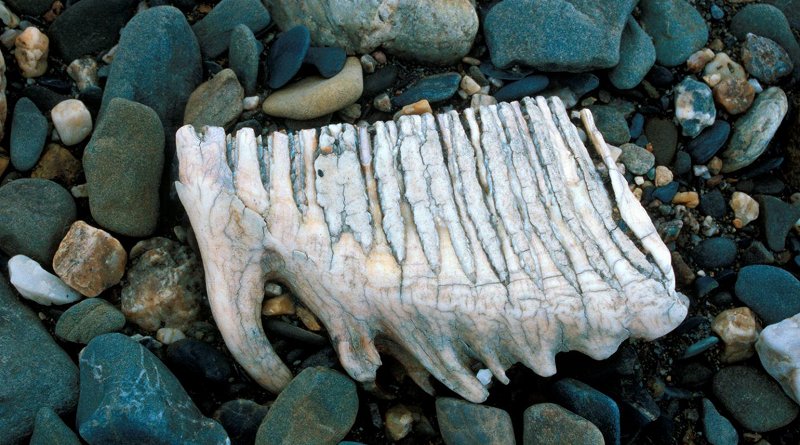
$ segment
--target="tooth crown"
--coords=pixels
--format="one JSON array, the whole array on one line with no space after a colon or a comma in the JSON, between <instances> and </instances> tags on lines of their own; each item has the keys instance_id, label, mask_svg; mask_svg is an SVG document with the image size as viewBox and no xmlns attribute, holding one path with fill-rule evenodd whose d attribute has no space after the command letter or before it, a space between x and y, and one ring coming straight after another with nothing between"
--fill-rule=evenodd
<instances>
[{"instance_id":1,"label":"tooth crown","mask_svg":"<svg viewBox=\"0 0 800 445\"><path fill-rule=\"evenodd\" d=\"M469 368L474 361L482 362L503 383L509 382L504 371L518 361L544 376L555 374L555 353L575 349L597 359L608 357L628 337L652 339L667 333L684 319L689 301L676 291L670 255L643 208L630 191L586 109L580 114L588 134L608 172L614 202L560 100L537 98L456 113L402 117L396 122L377 122L372 129L338 124L288 135L276 132L263 139L245 128L232 137L219 128L206 128L200 136L188 125L176 133L181 178L176 187L193 226L202 255L212 312L228 347L251 376L268 389L279 391L292 377L270 346L261 328L260 309L264 286L269 280L283 282L319 317L329 332L344 368L358 381L371 382L380 363L378 349L418 363L447 386L471 401L482 402L489 394ZM632 231L633 241L614 219L615 213ZM412 372L424 389L431 386Z\"/></svg>"}]
</instances>

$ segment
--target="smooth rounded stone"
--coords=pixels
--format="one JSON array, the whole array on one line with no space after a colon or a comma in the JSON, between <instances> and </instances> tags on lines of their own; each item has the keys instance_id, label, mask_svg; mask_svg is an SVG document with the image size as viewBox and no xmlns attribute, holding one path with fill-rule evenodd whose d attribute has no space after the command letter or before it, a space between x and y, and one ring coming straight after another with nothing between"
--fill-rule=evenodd
<instances>
[{"instance_id":1,"label":"smooth rounded stone","mask_svg":"<svg viewBox=\"0 0 800 445\"><path fill-rule=\"evenodd\" d=\"M775 197L766 195L758 195L756 199L759 205L759 213L762 230L768 247L776 252L784 250L786 237L791 229L795 226L797 220L800 219L800 206L789 204Z\"/></svg>"},{"instance_id":2,"label":"smooth rounded stone","mask_svg":"<svg viewBox=\"0 0 800 445\"><path fill-rule=\"evenodd\" d=\"M787 425L795 419L800 411L796 403L786 396L779 385L767 375L753 368L745 366L729 366L718 371L713 380L712 386L714 394L729 414L747 430L755 432L768 432Z\"/></svg>"},{"instance_id":3,"label":"smooth rounded stone","mask_svg":"<svg viewBox=\"0 0 800 445\"><path fill-rule=\"evenodd\" d=\"M52 180L70 187L76 182L83 171L81 162L68 150L62 146L57 144L48 144L38 163L31 173L31 178L36 178Z\"/></svg>"},{"instance_id":4,"label":"smooth rounded stone","mask_svg":"<svg viewBox=\"0 0 800 445\"><path fill-rule=\"evenodd\" d=\"M333 0L300 0L294 1L264 0L279 28L286 29L296 25L305 25L310 31L314 46L340 47L350 54L367 54L380 47L385 52L425 64L446 65L456 64L471 48L478 30L478 17L473 4L470 0L450 0L444 8L439 0L398 1L389 6L381 2L344 2Z\"/></svg>"},{"instance_id":5,"label":"smooth rounded stone","mask_svg":"<svg viewBox=\"0 0 800 445\"><path fill-rule=\"evenodd\" d=\"M334 47L309 47L303 62L315 66L320 75L325 78L330 78L337 74L343 69L347 56L343 49Z\"/></svg>"},{"instance_id":6,"label":"smooth rounded stone","mask_svg":"<svg viewBox=\"0 0 800 445\"><path fill-rule=\"evenodd\" d=\"M719 338L714 336L709 336L691 344L685 349L684 353L681 358L683 359L687 359L701 354L708 350L714 346L719 342Z\"/></svg>"},{"instance_id":7,"label":"smooth rounded stone","mask_svg":"<svg viewBox=\"0 0 800 445\"><path fill-rule=\"evenodd\" d=\"M765 2L773 5L781 10L785 15L792 28L796 29L800 29L800 0L768 0Z\"/></svg>"},{"instance_id":8,"label":"smooth rounded stone","mask_svg":"<svg viewBox=\"0 0 800 445\"><path fill-rule=\"evenodd\" d=\"M499 89L494 95L497 101L502 102L508 102L528 96L533 96L546 88L549 84L549 80L546 76L540 75L533 75L508 84Z\"/></svg>"},{"instance_id":9,"label":"smooth rounded stone","mask_svg":"<svg viewBox=\"0 0 800 445\"><path fill-rule=\"evenodd\" d=\"M11 283L24 298L46 306L53 304L57 305L68 304L80 300L81 295L69 287L59 278L43 269L40 264L24 255L16 255L8 260L9 278Z\"/></svg>"},{"instance_id":10,"label":"smooth rounded stone","mask_svg":"<svg viewBox=\"0 0 800 445\"><path fill-rule=\"evenodd\" d=\"M730 78L741 80L747 80L747 74L744 68L740 65L732 60L728 54L723 52L718 52L713 59L704 66L703 73L703 79L710 87L714 87L723 80Z\"/></svg>"},{"instance_id":11,"label":"smooth rounded stone","mask_svg":"<svg viewBox=\"0 0 800 445\"><path fill-rule=\"evenodd\" d=\"M611 398L580 381L570 378L564 378L553 385L555 399L562 406L591 422L600 429L606 445L619 445L621 440L620 412L617 403Z\"/></svg>"},{"instance_id":12,"label":"smooth rounded stone","mask_svg":"<svg viewBox=\"0 0 800 445\"><path fill-rule=\"evenodd\" d=\"M702 241L693 249L693 258L695 262L699 267L713 269L730 266L735 262L737 251L737 245L733 240L721 237L713 237Z\"/></svg>"},{"instance_id":13,"label":"smooth rounded stone","mask_svg":"<svg viewBox=\"0 0 800 445\"><path fill-rule=\"evenodd\" d=\"M269 80L268 84L270 88L275 89L281 88L285 85L297 74L301 67L309 49L311 40L309 29L302 25L298 25L280 34L270 48L267 60L267 64L269 68Z\"/></svg>"},{"instance_id":14,"label":"smooth rounded stone","mask_svg":"<svg viewBox=\"0 0 800 445\"><path fill-rule=\"evenodd\" d=\"M742 265L765 264L773 264L776 260L774 254L762 243L759 241L753 241L747 248L742 251L741 260Z\"/></svg>"},{"instance_id":15,"label":"smooth rounded stone","mask_svg":"<svg viewBox=\"0 0 800 445\"><path fill-rule=\"evenodd\" d=\"M53 260L53 268L55 273L71 287L87 297L95 297L107 289L119 283L125 271L127 255L120 242L103 230L95 228L82 221L76 221L62 240Z\"/></svg>"},{"instance_id":16,"label":"smooth rounded stone","mask_svg":"<svg viewBox=\"0 0 800 445\"><path fill-rule=\"evenodd\" d=\"M719 282L715 278L708 276L699 276L695 281L694 285L696 292L697 296L701 298L707 296L713 291L719 288Z\"/></svg>"},{"instance_id":17,"label":"smooth rounded stone","mask_svg":"<svg viewBox=\"0 0 800 445\"><path fill-rule=\"evenodd\" d=\"M47 71L48 63L47 64L49 49L49 38L37 28L34 26L30 26L21 33L15 38L15 57L23 78L32 78L41 76Z\"/></svg>"},{"instance_id":18,"label":"smooth rounded stone","mask_svg":"<svg viewBox=\"0 0 800 445\"><path fill-rule=\"evenodd\" d=\"M91 134L92 128L92 118L90 113L86 106L80 100L74 99L69 99L56 105L51 111L51 119L62 143L68 146L74 145L82 141Z\"/></svg>"},{"instance_id":19,"label":"smooth rounded stone","mask_svg":"<svg viewBox=\"0 0 800 445\"><path fill-rule=\"evenodd\" d=\"M673 85L674 79L674 75L670 69L660 65L654 65L645 77L653 86L660 88L668 88Z\"/></svg>"},{"instance_id":20,"label":"smooth rounded stone","mask_svg":"<svg viewBox=\"0 0 800 445\"><path fill-rule=\"evenodd\" d=\"M269 406L261 405L253 401L244 399L236 399L223 403L214 414L213 418L222 425L228 434L233 445L250 445L255 443L256 433L261 423L269 410Z\"/></svg>"},{"instance_id":21,"label":"smooth rounded stone","mask_svg":"<svg viewBox=\"0 0 800 445\"><path fill-rule=\"evenodd\" d=\"M157 114L148 106L120 98L113 98L109 104L84 152L83 161L88 188L90 210L95 221L106 229L126 235L140 237L148 235L155 229L159 212L159 189L164 162L164 152L165 134Z\"/></svg>"},{"instance_id":22,"label":"smooth rounded stone","mask_svg":"<svg viewBox=\"0 0 800 445\"><path fill-rule=\"evenodd\" d=\"M48 407L43 407L37 412L34 423L33 433L30 439L29 445L80 445L81 443L75 433L70 429L53 409Z\"/></svg>"},{"instance_id":23,"label":"smooth rounded stone","mask_svg":"<svg viewBox=\"0 0 800 445\"><path fill-rule=\"evenodd\" d=\"M714 103L712 90L704 83L700 82L689 76L687 76L675 89L675 116L682 128L682 134L685 136L694 137L698 136L703 129L710 126L714 123L716 116L716 109Z\"/></svg>"},{"instance_id":24,"label":"smooth rounded stone","mask_svg":"<svg viewBox=\"0 0 800 445\"><path fill-rule=\"evenodd\" d=\"M792 78L795 81L800 79L800 45L793 34L786 17L779 9L771 5L763 4L752 4L744 7L732 18L730 25L730 32L741 41L745 40L748 33L771 39L782 47L788 54L794 66Z\"/></svg>"},{"instance_id":25,"label":"smooth rounded stone","mask_svg":"<svg viewBox=\"0 0 800 445\"><path fill-rule=\"evenodd\" d=\"M248 26L241 24L234 27L231 31L228 53L229 57L229 65L244 88L245 95L252 95L256 93L257 86L261 45Z\"/></svg>"},{"instance_id":26,"label":"smooth rounded stone","mask_svg":"<svg viewBox=\"0 0 800 445\"><path fill-rule=\"evenodd\" d=\"M156 340L161 343L165 345L169 345L182 339L187 338L183 331L179 329L173 328L160 328L156 333Z\"/></svg>"},{"instance_id":27,"label":"smooth rounded stone","mask_svg":"<svg viewBox=\"0 0 800 445\"><path fill-rule=\"evenodd\" d=\"M208 58L215 58L227 50L232 30L238 25L243 24L256 33L266 28L270 21L270 14L260 0L222 0L201 20L192 26L203 55Z\"/></svg>"},{"instance_id":28,"label":"smooth rounded stone","mask_svg":"<svg viewBox=\"0 0 800 445\"><path fill-rule=\"evenodd\" d=\"M748 359L755 353L754 345L759 336L761 326L752 310L746 307L738 307L725 310L718 314L714 319L711 326L712 331L720 337L724 344L724 349L721 356L721 360L726 363L731 363Z\"/></svg>"},{"instance_id":29,"label":"smooth rounded stone","mask_svg":"<svg viewBox=\"0 0 800 445\"><path fill-rule=\"evenodd\" d=\"M579 73L575 74L561 74L557 76L550 76L551 83L549 88L540 94L546 96L555 96L559 97L567 108L574 107L584 95L598 88L600 84L600 80L596 75L589 73Z\"/></svg>"},{"instance_id":30,"label":"smooth rounded stone","mask_svg":"<svg viewBox=\"0 0 800 445\"><path fill-rule=\"evenodd\" d=\"M750 109L735 122L733 133L726 149L721 154L723 161L722 173L728 173L733 172L750 165L765 151L787 112L788 108L788 102L787 97L783 90L777 87L770 87L758 95Z\"/></svg>"},{"instance_id":31,"label":"smooth rounded stone","mask_svg":"<svg viewBox=\"0 0 800 445\"><path fill-rule=\"evenodd\" d=\"M675 155L677 148L678 132L671 120L658 118L654 118L647 121L644 132L648 140L652 144L656 165L670 165Z\"/></svg>"},{"instance_id":32,"label":"smooth rounded stone","mask_svg":"<svg viewBox=\"0 0 800 445\"><path fill-rule=\"evenodd\" d=\"M315 119L337 111L355 102L361 97L363 89L362 69L357 57L349 57L344 67L340 73L330 79L314 76L303 79L269 95L262 104L262 109L265 114L272 116L283 117L298 120L306 120Z\"/></svg>"},{"instance_id":33,"label":"smooth rounded stone","mask_svg":"<svg viewBox=\"0 0 800 445\"><path fill-rule=\"evenodd\" d=\"M236 75L232 69L228 68L223 70L207 81L199 85L188 99L184 116L184 124L192 124L196 129L205 126L213 126L227 128L234 123L241 114L243 110L244 89L240 85Z\"/></svg>"},{"instance_id":34,"label":"smooth rounded stone","mask_svg":"<svg viewBox=\"0 0 800 445\"><path fill-rule=\"evenodd\" d=\"M760 211L759 205L757 201L748 195L742 192L736 191L731 195L730 205L734 213L735 218L734 225L738 228L743 227L758 218Z\"/></svg>"},{"instance_id":35,"label":"smooth rounded stone","mask_svg":"<svg viewBox=\"0 0 800 445\"><path fill-rule=\"evenodd\" d=\"M715 58L715 52L708 48L704 48L694 53L687 59L686 64L687 69L692 73L698 73L703 70L706 65Z\"/></svg>"},{"instance_id":36,"label":"smooth rounded stone","mask_svg":"<svg viewBox=\"0 0 800 445\"><path fill-rule=\"evenodd\" d=\"M779 322L800 313L800 282L790 273L780 268L767 265L751 265L740 268L735 285L736 297L759 315L766 325Z\"/></svg>"},{"instance_id":37,"label":"smooth rounded stone","mask_svg":"<svg viewBox=\"0 0 800 445\"><path fill-rule=\"evenodd\" d=\"M165 238L154 238L137 243L130 251L130 265L127 275L127 284L122 288L121 309L128 319L147 331L155 331L162 327L172 327L187 331L198 315L205 288L201 262L190 248Z\"/></svg>"},{"instance_id":38,"label":"smooth rounded stone","mask_svg":"<svg viewBox=\"0 0 800 445\"><path fill-rule=\"evenodd\" d=\"M64 340L76 343L85 344L97 336L122 330L126 322L124 314L108 302L100 298L89 298L70 307L59 317L55 329L55 335Z\"/></svg>"},{"instance_id":39,"label":"smooth rounded stone","mask_svg":"<svg viewBox=\"0 0 800 445\"><path fill-rule=\"evenodd\" d=\"M712 445L737 445L739 442L738 434L735 428L729 420L720 414L711 401L703 397L703 431L708 442Z\"/></svg>"},{"instance_id":40,"label":"smooth rounded stone","mask_svg":"<svg viewBox=\"0 0 800 445\"><path fill-rule=\"evenodd\" d=\"M41 155L48 135L48 123L45 117L30 99L23 97L17 101L13 114L10 141L10 155L11 162L15 169L24 172L33 168Z\"/></svg>"},{"instance_id":41,"label":"smooth rounded stone","mask_svg":"<svg viewBox=\"0 0 800 445\"><path fill-rule=\"evenodd\" d=\"M42 179L18 179L8 183L0 188L0 248L9 256L20 254L25 255L43 264L49 264L61 240L76 216L76 205L70 193L55 182Z\"/></svg>"},{"instance_id":42,"label":"smooth rounded stone","mask_svg":"<svg viewBox=\"0 0 800 445\"><path fill-rule=\"evenodd\" d=\"M330 369L319 367L309 367L298 374L278 396L260 426L255 441L255 445L286 444L335 444L344 438L354 423L358 409L358 398L355 384L347 377Z\"/></svg>"},{"instance_id":43,"label":"smooth rounded stone","mask_svg":"<svg viewBox=\"0 0 800 445\"><path fill-rule=\"evenodd\" d=\"M793 71L794 65L787 52L778 44L772 40L765 37L758 36L748 32L741 49L741 58L748 73L762 82L769 84L775 83L781 78L789 74Z\"/></svg>"},{"instance_id":44,"label":"smooth rounded stone","mask_svg":"<svg viewBox=\"0 0 800 445\"><path fill-rule=\"evenodd\" d=\"M170 135L182 124L186 103L189 96L202 79L202 72L200 51L197 41L182 12L172 6L158 6L139 12L127 23L122 31L105 87L98 128L102 125L114 98L121 98L140 103L152 109L160 119L165 131ZM135 153L136 157L147 159L142 153ZM229 40L225 38L224 43L226 49Z\"/></svg>"},{"instance_id":45,"label":"smooth rounded stone","mask_svg":"<svg viewBox=\"0 0 800 445\"><path fill-rule=\"evenodd\" d=\"M597 427L587 420L558 405L551 403L541 403L528 407L523 414L523 445L600 445L604 443L603 435Z\"/></svg>"},{"instance_id":46,"label":"smooth rounded stone","mask_svg":"<svg viewBox=\"0 0 800 445\"><path fill-rule=\"evenodd\" d=\"M15 12L19 14L25 14L35 16L41 15L50 10L52 4L52 0L6 0L5 3Z\"/></svg>"},{"instance_id":47,"label":"smooth rounded stone","mask_svg":"<svg viewBox=\"0 0 800 445\"><path fill-rule=\"evenodd\" d=\"M203 416L175 377L159 359L137 342L121 334L111 333L96 337L85 347L80 356L80 395L76 417L76 422L81 437L90 443L140 444L144 443L181 444L189 443L220 444L230 443L224 429L216 422Z\"/></svg>"},{"instance_id":48,"label":"smooth rounded stone","mask_svg":"<svg viewBox=\"0 0 800 445\"><path fill-rule=\"evenodd\" d=\"M401 94L393 98L393 105L400 107L414 103L424 99L431 103L447 100L455 94L459 87L461 79L460 74L452 72L429 76L419 80L410 86Z\"/></svg>"},{"instance_id":49,"label":"smooth rounded stone","mask_svg":"<svg viewBox=\"0 0 800 445\"><path fill-rule=\"evenodd\" d=\"M687 173L691 170L692 166L692 162L691 157L687 152L683 151L678 151L675 156L675 160L672 167L672 171L677 175L683 175Z\"/></svg>"},{"instance_id":50,"label":"smooth rounded stone","mask_svg":"<svg viewBox=\"0 0 800 445\"><path fill-rule=\"evenodd\" d=\"M496 67L504 68L517 63L529 66L541 71L576 72L588 71L599 68L610 68L618 64L620 59L620 43L623 30L636 2L629 0L612 0L601 3L566 0L507 0L497 4L486 14L484 22L484 33L492 62Z\"/></svg>"},{"instance_id":51,"label":"smooth rounded stone","mask_svg":"<svg viewBox=\"0 0 800 445\"><path fill-rule=\"evenodd\" d=\"M54 50L66 61L72 61L86 55L93 55L101 51L109 49L115 45L119 38L119 32L133 15L138 1L134 0L83 0L71 5L56 17L49 29L48 33L53 42Z\"/></svg>"},{"instance_id":52,"label":"smooth rounded stone","mask_svg":"<svg viewBox=\"0 0 800 445\"><path fill-rule=\"evenodd\" d=\"M515 444L513 425L509 414L502 409L471 403L460 399L440 397L436 399L436 413L440 431L444 443L448 445L467 444L485 444L500 445L507 444L511 445Z\"/></svg>"},{"instance_id":53,"label":"smooth rounded stone","mask_svg":"<svg viewBox=\"0 0 800 445\"><path fill-rule=\"evenodd\" d=\"M645 117L640 113L636 113L632 118L629 127L629 131L632 139L635 139L642 135L644 129Z\"/></svg>"},{"instance_id":54,"label":"smooth rounded stone","mask_svg":"<svg viewBox=\"0 0 800 445\"><path fill-rule=\"evenodd\" d=\"M696 164L705 164L726 144L729 135L731 127L729 123L725 121L717 119L714 124L704 130L696 137L689 142L687 146L687 150Z\"/></svg>"},{"instance_id":55,"label":"smooth rounded stone","mask_svg":"<svg viewBox=\"0 0 800 445\"><path fill-rule=\"evenodd\" d=\"M703 47L708 40L709 32L706 22L695 8L684 0L644 0L639 5L642 11L640 18L644 30L652 37L655 47L657 62L662 65L672 67L682 64L695 52Z\"/></svg>"},{"instance_id":56,"label":"smooth rounded stone","mask_svg":"<svg viewBox=\"0 0 800 445\"><path fill-rule=\"evenodd\" d=\"M625 118L625 115L620 108L612 105L594 105L589 107L598 128L607 142L617 146L627 143L630 139L629 128Z\"/></svg>"},{"instance_id":57,"label":"smooth rounded stone","mask_svg":"<svg viewBox=\"0 0 800 445\"><path fill-rule=\"evenodd\" d=\"M659 200L663 203L668 203L672 202L673 198L677 194L680 184L674 181L664 186L655 188L655 189L652 193L652 197Z\"/></svg>"},{"instance_id":58,"label":"smooth rounded stone","mask_svg":"<svg viewBox=\"0 0 800 445\"><path fill-rule=\"evenodd\" d=\"M35 313L18 300L5 278L0 275L0 348L3 364L0 368L0 400L2 400L2 415L0 415L0 443L18 443L32 432L37 414L41 408L47 407L64 416L74 409L78 398L78 370L70 357L56 344Z\"/></svg>"},{"instance_id":59,"label":"smooth rounded stone","mask_svg":"<svg viewBox=\"0 0 800 445\"><path fill-rule=\"evenodd\" d=\"M622 162L626 169L628 171L635 175L645 175L650 169L654 167L655 161L654 155L645 149L634 144L626 143L619 146L622 152L617 162Z\"/></svg>"},{"instance_id":60,"label":"smooth rounded stone","mask_svg":"<svg viewBox=\"0 0 800 445\"><path fill-rule=\"evenodd\" d=\"M765 370L778 381L785 392L796 402L800 403L800 315L796 315L766 327L761 333L756 344L759 358Z\"/></svg>"},{"instance_id":61,"label":"smooth rounded stone","mask_svg":"<svg viewBox=\"0 0 800 445\"><path fill-rule=\"evenodd\" d=\"M610 71L608 76L611 83L618 89L630 89L636 87L642 81L653 66L656 60L656 54L652 39L641 27L634 18L630 16L621 36L620 55L619 63Z\"/></svg>"},{"instance_id":62,"label":"smooth rounded stone","mask_svg":"<svg viewBox=\"0 0 800 445\"><path fill-rule=\"evenodd\" d=\"M212 346L205 342L191 338L186 338L172 343L167 349L166 356L166 361L177 375L201 382L207 382L219 384L226 383L232 374L232 367L228 358Z\"/></svg>"},{"instance_id":63,"label":"smooth rounded stone","mask_svg":"<svg viewBox=\"0 0 800 445\"><path fill-rule=\"evenodd\" d=\"M720 220L724 217L727 207L725 200L721 193L718 189L714 189L703 194L700 201L699 208L701 212L712 217L717 220Z\"/></svg>"},{"instance_id":64,"label":"smooth rounded stone","mask_svg":"<svg viewBox=\"0 0 800 445\"><path fill-rule=\"evenodd\" d=\"M373 73L363 78L363 89L362 96L368 98L373 97L391 87L397 78L398 74L398 69L396 65L387 65L386 67L380 68Z\"/></svg>"},{"instance_id":65,"label":"smooth rounded stone","mask_svg":"<svg viewBox=\"0 0 800 445\"><path fill-rule=\"evenodd\" d=\"M756 93L755 88L746 80L731 78L727 78L722 80L713 87L713 95L716 102L731 115L740 114L746 111L752 105Z\"/></svg>"}]
</instances>

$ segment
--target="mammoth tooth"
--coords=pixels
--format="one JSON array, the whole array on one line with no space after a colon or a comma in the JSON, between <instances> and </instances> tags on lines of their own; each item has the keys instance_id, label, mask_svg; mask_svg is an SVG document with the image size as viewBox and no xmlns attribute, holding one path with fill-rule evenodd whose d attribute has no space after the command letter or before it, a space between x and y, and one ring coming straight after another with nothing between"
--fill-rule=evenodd
<instances>
[{"instance_id":1,"label":"mammoth tooth","mask_svg":"<svg viewBox=\"0 0 800 445\"><path fill-rule=\"evenodd\" d=\"M381 363L378 347L407 363L415 362L414 380L421 382L421 368L470 401L481 402L489 395L472 370L477 361L507 384L506 369L519 361L544 377L555 373L555 354L574 349L597 359L608 358L627 337L654 339L674 329L687 314L688 300L676 290L669 252L617 167L588 110L579 113L597 156L593 159L559 99L539 97L440 115L404 116L396 122L378 122L370 128L338 124L288 135L276 132L262 138L245 128L227 139L222 129L182 127L176 135L181 177L176 187L194 229L202 255L211 309L228 348L248 373L265 388L278 392L292 376L274 352L261 327L260 308L266 282L284 283L325 325L345 370L357 381L372 382ZM611 194L594 164L597 157L608 170ZM620 228L620 218L631 231Z\"/></svg>"}]
</instances>

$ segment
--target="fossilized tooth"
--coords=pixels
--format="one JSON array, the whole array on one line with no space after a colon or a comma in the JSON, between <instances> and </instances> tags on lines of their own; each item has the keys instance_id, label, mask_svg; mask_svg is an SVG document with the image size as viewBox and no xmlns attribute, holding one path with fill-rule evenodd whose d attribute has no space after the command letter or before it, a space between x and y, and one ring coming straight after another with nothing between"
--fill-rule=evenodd
<instances>
[{"instance_id":1,"label":"fossilized tooth","mask_svg":"<svg viewBox=\"0 0 800 445\"><path fill-rule=\"evenodd\" d=\"M613 199L559 98L538 98L437 115L403 116L396 122L377 122L370 128L340 124L289 134L274 132L262 139L246 128L227 138L222 128L181 128L176 135L181 178L176 187L194 229L203 260L211 309L229 350L250 375L268 390L279 391L292 376L272 349L261 327L260 311L265 283L279 282L287 286L325 325L345 370L357 381L372 382L381 359L375 344L421 366L466 399L480 403L489 395L470 367L479 361L501 382L508 383L505 370L519 361L544 377L556 373L554 357L560 351L577 350L597 359L608 358L627 337L654 339L674 329L686 316L688 300L676 290L669 252L618 169L588 110L580 114L588 135L608 173ZM620 218L630 230L631 237L619 225Z\"/></svg>"}]
</instances>

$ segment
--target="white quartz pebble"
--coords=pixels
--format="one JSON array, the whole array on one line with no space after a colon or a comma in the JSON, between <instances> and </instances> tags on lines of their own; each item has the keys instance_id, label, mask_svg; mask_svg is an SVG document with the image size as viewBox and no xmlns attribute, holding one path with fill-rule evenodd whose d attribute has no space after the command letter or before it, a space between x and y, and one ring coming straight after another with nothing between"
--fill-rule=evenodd
<instances>
[{"instance_id":1,"label":"white quartz pebble","mask_svg":"<svg viewBox=\"0 0 800 445\"><path fill-rule=\"evenodd\" d=\"M800 403L800 313L780 322L767 326L761 333L755 346L760 360L765 370L780 383L785 392L796 402Z\"/></svg>"},{"instance_id":2,"label":"white quartz pebble","mask_svg":"<svg viewBox=\"0 0 800 445\"><path fill-rule=\"evenodd\" d=\"M67 99L57 104L51 111L51 117L56 130L57 130L62 143L68 146L77 144L86 138L92 132L92 120L90 112L84 104L80 100L74 99Z\"/></svg>"},{"instance_id":3,"label":"white quartz pebble","mask_svg":"<svg viewBox=\"0 0 800 445\"><path fill-rule=\"evenodd\" d=\"M72 303L81 299L81 295L69 287L59 278L43 269L35 260L23 255L17 255L8 260L8 265L11 283L22 296L37 303L48 306L53 304L58 305Z\"/></svg>"}]
</instances>

